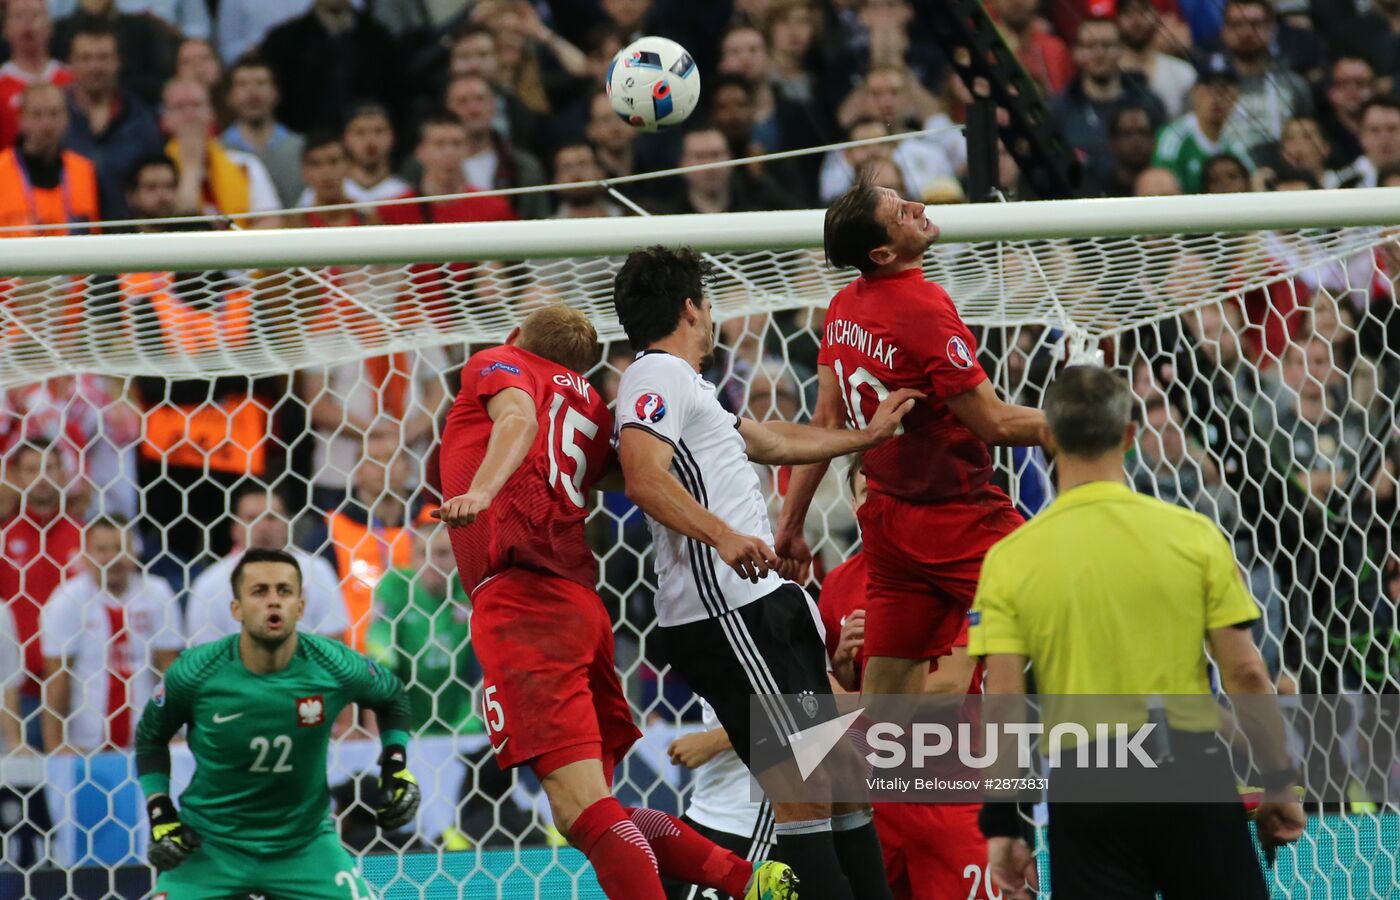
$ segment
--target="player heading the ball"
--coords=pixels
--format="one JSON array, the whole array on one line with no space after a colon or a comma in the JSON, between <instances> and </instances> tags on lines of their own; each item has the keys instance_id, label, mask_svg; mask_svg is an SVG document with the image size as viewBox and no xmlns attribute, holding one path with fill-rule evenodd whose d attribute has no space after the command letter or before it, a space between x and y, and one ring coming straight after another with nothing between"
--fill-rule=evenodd
<instances>
[{"instance_id":1,"label":"player heading the ball","mask_svg":"<svg viewBox=\"0 0 1400 900\"><path fill-rule=\"evenodd\" d=\"M886 396L910 388L924 395L905 418L900 435L862 456L870 495L857 514L868 565L862 690L868 694L916 694L924 691L930 661L948 654L964 626L986 550L1024 522L1004 493L992 483L991 445L1033 445L1041 443L1046 419L1041 411L1006 403L997 394L978 361L976 341L945 290L923 276L923 255L940 234L922 204L871 184L866 173L826 210L824 240L827 259L836 268L855 267L862 274L833 297L825 318L819 355L817 407L812 422L829 427L862 427ZM812 557L804 536L805 516L827 464L819 463L794 472L780 517L776 548L792 575L805 570Z\"/></svg>"},{"instance_id":2,"label":"player heading the ball","mask_svg":"<svg viewBox=\"0 0 1400 900\"><path fill-rule=\"evenodd\" d=\"M144 709L136 734L137 767L151 826L149 861L159 871L155 891L170 900L198 900L250 895L337 899L372 896L352 857L340 843L332 820L326 770L332 723L344 707L355 702L375 712L382 746L378 824L385 830L398 829L412 820L421 799L416 781L405 766L410 708L404 685L396 676L337 641L296 631L304 610L301 572L294 556L278 549L247 549L231 574L233 613L241 632L185 651L168 669L162 686ZM177 807L169 792L171 761L168 743L183 726L197 768Z\"/></svg>"}]
</instances>

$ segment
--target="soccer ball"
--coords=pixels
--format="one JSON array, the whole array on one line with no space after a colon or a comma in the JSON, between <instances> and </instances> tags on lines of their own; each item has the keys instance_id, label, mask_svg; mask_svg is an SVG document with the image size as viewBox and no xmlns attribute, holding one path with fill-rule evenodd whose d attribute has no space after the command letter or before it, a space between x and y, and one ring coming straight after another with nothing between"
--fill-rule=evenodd
<instances>
[{"instance_id":1,"label":"soccer ball","mask_svg":"<svg viewBox=\"0 0 1400 900\"><path fill-rule=\"evenodd\" d=\"M606 79L606 90L614 110L633 127L650 132L662 127L680 124L695 110L700 94L700 79L698 69L689 53L677 43L663 37L647 36L638 39L620 51L610 64Z\"/></svg>"}]
</instances>

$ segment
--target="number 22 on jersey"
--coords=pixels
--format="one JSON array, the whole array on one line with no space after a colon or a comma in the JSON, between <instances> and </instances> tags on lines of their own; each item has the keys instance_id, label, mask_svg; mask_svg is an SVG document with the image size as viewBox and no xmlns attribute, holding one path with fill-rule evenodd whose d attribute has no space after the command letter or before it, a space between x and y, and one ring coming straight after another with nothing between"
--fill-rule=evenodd
<instances>
[{"instance_id":1,"label":"number 22 on jersey","mask_svg":"<svg viewBox=\"0 0 1400 900\"><path fill-rule=\"evenodd\" d=\"M598 437L599 425L567 403L563 393L554 393L549 412L549 429L546 443L549 461L549 484L560 488L574 505L583 510L586 505L584 486L586 482L588 461L585 449L580 445L579 438L590 441ZM575 462L573 475L566 474L560 464L560 454Z\"/></svg>"},{"instance_id":2,"label":"number 22 on jersey","mask_svg":"<svg viewBox=\"0 0 1400 900\"><path fill-rule=\"evenodd\" d=\"M864 367L858 367L847 377L841 359L834 359L833 366L843 403L848 415L848 419L857 429L865 429L868 425L868 417L863 406L866 396L873 395L874 405L870 407L871 413L890 395L889 389ZM894 431L894 437L905 433L901 422ZM862 386L869 389L869 395L862 392Z\"/></svg>"}]
</instances>

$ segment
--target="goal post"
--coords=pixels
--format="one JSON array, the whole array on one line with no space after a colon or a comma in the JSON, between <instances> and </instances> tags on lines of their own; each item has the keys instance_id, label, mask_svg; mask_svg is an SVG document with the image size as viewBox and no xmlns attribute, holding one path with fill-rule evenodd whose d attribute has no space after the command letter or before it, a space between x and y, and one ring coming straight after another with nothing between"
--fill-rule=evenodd
<instances>
[{"instance_id":1,"label":"goal post","mask_svg":"<svg viewBox=\"0 0 1400 900\"><path fill-rule=\"evenodd\" d=\"M366 856L370 881L393 896L494 890L509 895L597 896L576 854L560 849L538 790L497 773L486 749L490 716L470 649L469 609L426 510L436 501L434 445L466 354L501 339L535 307L562 301L589 313L605 346L590 380L610 400L631 357L611 306L612 277L626 252L647 244L690 245L711 258L720 354L706 373L734 413L801 422L813 409L822 309L854 273L832 271L821 256L822 210L415 226L154 233L0 240L0 511L63 533L37 546L7 524L1 577L28 675L14 683L15 710L35 741L52 713L62 745L35 757L0 742L0 796L19 797L20 823L0 849L0 894L12 873L26 885L105 871L112 886L143 854L144 828L125 749L110 750L107 682L90 677L64 710L44 710L38 681L48 660L73 683L104 668L119 643L124 696L138 704L155 691L162 651L227 632L218 564L246 544L294 543L316 573L317 611L307 628L342 636L402 674L412 687L418 727L409 759L426 799L406 854L365 826L355 785L372 769L373 741L353 728L337 736L331 759L341 833ZM928 207L943 236L925 257L925 273L944 284L977 336L980 362L1006 397L1038 405L1065 336L1098 340L1137 394L1141 434L1127 471L1135 488L1209 514L1229 536L1263 617L1257 635L1272 670L1307 693L1390 693L1400 690L1400 534L1396 530L1397 397L1400 381L1400 188L1365 190ZM602 494L588 523L628 695L648 731L618 780L626 796L678 812L689 776L665 758L669 737L699 726L690 698L654 657L651 550L644 523L622 494ZM1322 898L1400 893L1400 821L1392 811L1364 812L1396 774L1354 741L1345 747L1351 804L1317 820L1271 873L1278 894ZM133 564L123 592L141 589L151 633L117 639L80 618L104 602L102 590L63 587L101 574L83 557L82 532L109 515L129 518ZM834 472L813 502L808 539L828 568L859 544L849 499ZM1028 515L1053 496L1049 466L1038 450L998 451L998 479ZM776 512L785 476L764 467L760 479ZM176 784L191 766L176 748Z\"/></svg>"}]
</instances>

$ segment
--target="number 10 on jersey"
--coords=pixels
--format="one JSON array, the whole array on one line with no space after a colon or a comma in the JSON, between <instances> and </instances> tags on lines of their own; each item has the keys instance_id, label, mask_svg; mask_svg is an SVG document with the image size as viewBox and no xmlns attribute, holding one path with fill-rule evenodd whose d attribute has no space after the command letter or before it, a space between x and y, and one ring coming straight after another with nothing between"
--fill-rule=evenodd
<instances>
[{"instance_id":1,"label":"number 10 on jersey","mask_svg":"<svg viewBox=\"0 0 1400 900\"><path fill-rule=\"evenodd\" d=\"M864 366L856 368L847 378L841 359L835 359L833 366L849 420L858 429L868 428L868 418L862 406L863 395L860 389L863 385L868 387L874 396L876 407L892 393L873 375ZM903 424L899 423L894 432L895 437L904 434Z\"/></svg>"}]
</instances>

